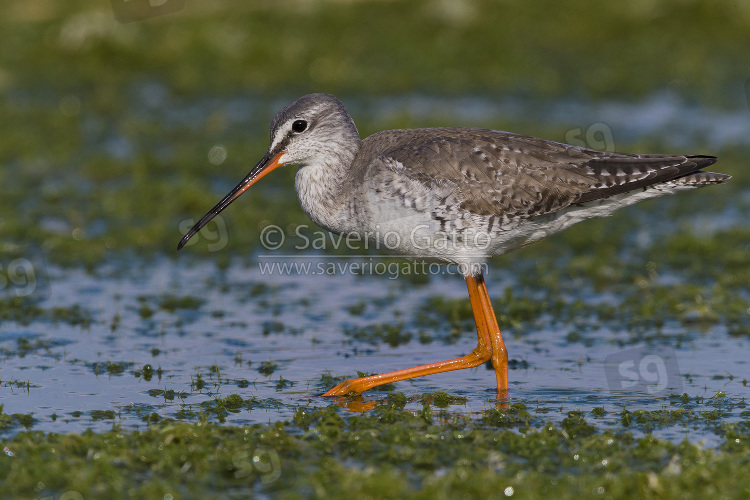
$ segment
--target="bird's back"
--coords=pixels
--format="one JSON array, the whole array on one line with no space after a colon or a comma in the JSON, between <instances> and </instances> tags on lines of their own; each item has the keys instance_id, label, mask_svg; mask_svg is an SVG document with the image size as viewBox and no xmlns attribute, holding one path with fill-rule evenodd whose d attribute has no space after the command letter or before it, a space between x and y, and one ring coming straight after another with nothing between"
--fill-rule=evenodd
<instances>
[{"instance_id":1,"label":"bird's back","mask_svg":"<svg viewBox=\"0 0 750 500\"><path fill-rule=\"evenodd\" d=\"M483 129L461 128L433 128L425 129L391 130L378 133L365 139L353 166L352 175L362 180L369 171L380 169L417 182L428 188L451 193L451 197L460 209L474 214L508 219L532 217L552 213L576 204L581 204L659 185L693 187L721 183L729 179L728 175L700 171L718 160L714 156L680 155L629 154L594 150L512 133Z\"/></svg>"}]
</instances>

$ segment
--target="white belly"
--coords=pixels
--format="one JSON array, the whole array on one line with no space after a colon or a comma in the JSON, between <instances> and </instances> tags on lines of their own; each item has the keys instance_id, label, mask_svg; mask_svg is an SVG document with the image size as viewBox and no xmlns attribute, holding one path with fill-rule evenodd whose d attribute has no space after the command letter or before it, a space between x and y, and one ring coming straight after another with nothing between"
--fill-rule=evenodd
<instances>
[{"instance_id":1,"label":"white belly","mask_svg":"<svg viewBox=\"0 0 750 500\"><path fill-rule=\"evenodd\" d=\"M606 217L623 208L638 202L693 187L651 188L623 194L581 205L570 206L558 212L520 220L508 220L498 223L498 217L482 216L465 212L455 211L457 217L444 224L434 218L431 211L406 208L401 199L371 199L369 205L371 213L365 237L379 245L378 249L395 253L403 257L418 260L434 260L459 264L482 264L490 257L504 254L564 230L578 223L589 219Z\"/></svg>"}]
</instances>

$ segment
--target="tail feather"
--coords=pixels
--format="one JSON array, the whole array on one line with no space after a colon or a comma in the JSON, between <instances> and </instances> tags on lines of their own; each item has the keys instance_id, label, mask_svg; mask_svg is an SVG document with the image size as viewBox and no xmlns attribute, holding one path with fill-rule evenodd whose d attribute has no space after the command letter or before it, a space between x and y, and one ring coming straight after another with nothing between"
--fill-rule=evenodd
<instances>
[{"instance_id":1,"label":"tail feather","mask_svg":"<svg viewBox=\"0 0 750 500\"><path fill-rule=\"evenodd\" d=\"M731 179L731 175L706 171L698 171L674 179L670 182L675 185L692 185L697 186L717 184L722 184Z\"/></svg>"},{"instance_id":2,"label":"tail feather","mask_svg":"<svg viewBox=\"0 0 750 500\"><path fill-rule=\"evenodd\" d=\"M590 191L583 193L578 201L584 203L642 189L653 188L657 189L683 187L699 187L703 185L718 184L725 182L730 176L723 174L702 171L701 169L718 162L718 157L703 155L667 155L649 154L633 155L597 152L601 156L590 159L584 166L588 171L584 173L598 180L597 184Z\"/></svg>"}]
</instances>

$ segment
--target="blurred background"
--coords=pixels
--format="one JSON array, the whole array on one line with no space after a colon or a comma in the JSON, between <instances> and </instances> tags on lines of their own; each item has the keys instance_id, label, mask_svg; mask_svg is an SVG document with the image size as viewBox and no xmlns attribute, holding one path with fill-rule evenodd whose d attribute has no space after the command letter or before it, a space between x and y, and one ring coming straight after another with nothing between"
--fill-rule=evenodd
<instances>
[{"instance_id":1,"label":"blurred background","mask_svg":"<svg viewBox=\"0 0 750 500\"><path fill-rule=\"evenodd\" d=\"M643 203L608 219L591 221L525 249L493 260L488 282L511 355L515 396L555 406L561 401L590 411L595 401L612 411L606 425L619 426L624 401L608 394L602 366L617 350L636 344L676 349L668 360L681 386L671 391L707 395L726 390L728 402L748 397L743 381L750 320L750 175L750 1L640 0L625 2L449 0L216 0L4 1L0 58L0 352L5 412L32 413L39 429L68 430L109 424L116 411L119 425L168 418L195 420L199 412L210 412L217 392L259 396L264 413L241 416L251 422L287 418L297 406L361 368L373 372L451 357L474 348L472 315L459 277L406 276L398 281L369 276L260 276L261 231L271 223L292 232L299 223L316 229L298 206L292 167L277 170L212 222L177 256L176 245L186 230L244 177L268 147L269 124L277 110L307 92L332 92L346 104L363 137L388 127L473 126L505 130L588 147L626 152L719 155L716 171L734 176L728 184ZM401 384L405 392L455 389L481 408L491 396L491 373L481 369ZM630 389L643 407L669 402ZM277 253L296 254L293 237ZM327 246L323 254L347 252Z\"/></svg>"},{"instance_id":2,"label":"blurred background","mask_svg":"<svg viewBox=\"0 0 750 500\"><path fill-rule=\"evenodd\" d=\"M308 92L333 92L347 105L363 137L385 128L445 125L491 127L577 144L629 152L672 152L722 155L719 170L739 175L725 150L746 146L749 135L750 97L750 3L733 1L645 0L615 4L468 0L364 1L271 0L267 1L115 0L104 2L37 0L7 4L1 21L5 42L0 58L0 155L2 188L0 230L3 246L36 244L52 262L92 267L124 253L171 255L188 220L199 217L243 177L267 147L269 121L282 106ZM224 260L233 252L248 254L258 243L257 230L270 220L281 226L305 221L293 191L293 167L265 179L262 186L223 216L228 229L227 249L213 257ZM191 252L210 252L205 244L193 244Z\"/></svg>"}]
</instances>

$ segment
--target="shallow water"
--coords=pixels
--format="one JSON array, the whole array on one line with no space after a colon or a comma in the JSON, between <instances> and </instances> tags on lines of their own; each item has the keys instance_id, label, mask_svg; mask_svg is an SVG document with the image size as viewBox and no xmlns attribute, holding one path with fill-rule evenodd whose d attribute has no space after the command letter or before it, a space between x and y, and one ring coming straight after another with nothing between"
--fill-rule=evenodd
<instances>
[{"instance_id":1,"label":"shallow water","mask_svg":"<svg viewBox=\"0 0 750 500\"><path fill-rule=\"evenodd\" d=\"M113 423L126 429L144 428L154 412L161 417L195 420L212 400L234 394L256 401L252 408L226 414L226 421L237 424L288 420L299 406L327 406L331 401L317 396L324 390L320 375L354 375L355 370L379 372L450 358L469 352L476 345L472 332L464 332L453 346L443 341L438 330L432 342L422 345L416 338L423 328L414 314L431 297L463 298L467 294L461 277L434 275L428 283L419 285L375 276L335 275L263 275L257 265L246 266L236 261L222 271L209 261L186 256L176 260L140 261L123 269L103 265L92 274L48 266L50 283L44 307L82 305L92 316L88 328L40 319L25 326L7 321L0 326L2 379L0 398L5 413L31 413L38 420L33 429L60 432L110 429ZM603 326L578 343L566 339L569 329L546 326L538 330L506 335L511 361L510 403L523 402L538 422L563 420L570 411L581 410L588 416L595 407L607 412L596 419L601 428L622 429L622 409L669 410L676 395L702 396L708 400L700 409L718 408L725 423L738 420L750 391L746 386L748 339L730 337L721 324L696 332L680 325L666 326L659 338L639 351L639 345L617 346L627 334ZM394 388L415 399L422 393L443 391L468 398L465 405L451 405L450 410L475 417L495 404L493 371L482 367L400 382ZM344 330L378 323L403 323L402 332L413 333L411 341L393 347L353 340ZM677 441L686 438L711 445L718 441L715 429L698 421L652 429L655 435ZM158 306L167 296L201 298L201 306L170 311ZM515 284L512 273L501 278L487 277L491 296L498 297ZM256 371L266 361L278 365L270 376ZM386 393L376 391L364 394L364 401L378 402ZM598 299L589 291L580 291L583 299ZM146 378L143 365L151 365L154 374ZM406 408L421 408L420 401L412 401ZM144 305L154 311L152 316L141 313ZM159 390L175 391L169 399ZM22 337L33 347L22 348ZM205 384L198 388L198 373ZM111 409L115 415L101 417Z\"/></svg>"},{"instance_id":2,"label":"shallow water","mask_svg":"<svg viewBox=\"0 0 750 500\"><path fill-rule=\"evenodd\" d=\"M177 259L134 257L128 249L95 265L92 273L46 264L42 250L24 254L40 272L31 302L46 309L80 307L91 323L82 327L65 320L34 319L28 324L0 322L0 400L5 414L34 414L36 430L67 432L111 427L140 428L157 418L196 420L203 414L237 424L289 419L300 406L326 406L332 401L318 397L327 387L320 377L383 372L464 355L477 345L470 324L458 336L448 321L426 322L422 317L435 297L469 301L461 276L432 275L428 283L348 272L265 274L259 266L268 262L322 264L381 263L380 258L305 254L286 248L259 253L260 229L253 231L251 260L227 260L229 235L237 248L241 210L233 206L214 235L210 225L190 243L206 244L209 254L199 258L188 246ZM678 321L633 333L628 327L587 317L585 308L571 321L556 321L554 310L535 321L513 325L514 316L500 320L511 358L509 402L524 402L536 422L563 420L570 411L597 412L596 421L601 428L623 429L622 410L674 410L676 394L705 399L689 408L696 415L717 408L722 423L736 421L745 410L748 336L730 336L727 323ZM668 147L720 147L741 144L750 133L750 114L745 110L708 110L687 104L663 91L639 103L572 101L531 102L522 98L399 96L368 98L342 96L355 119L368 116L369 125L402 123L494 126L501 119L515 124L544 123L547 130L560 130L557 139L603 149L629 150L619 144L646 140L653 133ZM209 115L219 116L230 138L212 163L218 165L250 137L265 137L267 119L295 95L270 101L254 96L182 100L155 82L131 86L124 123L159 124L164 134L185 129L199 135ZM719 197L697 212L687 198L634 208L612 219L615 226L631 219L638 223L625 229L614 266L627 267L630 251L646 254L667 237L689 229L704 238L745 224L750 210L748 194L737 190L731 202ZM396 383L395 388L410 397L408 409L420 409L419 394L440 391L467 397L466 405L452 405L450 411L477 417L496 404L492 370L482 367ZM113 128L100 127L108 119L93 112L80 118L81 150L129 162L138 149L152 148L157 158L173 160L171 146L135 143ZM77 241L107 233L111 219L72 224L55 203L76 204L96 190L94 182L76 175L69 197L51 198L41 224L46 234ZM511 270L492 263L487 281L492 298L502 297L507 289L539 303L550 296L526 288L536 263L525 257ZM588 277L577 280L557 272L566 308L572 303L621 305L617 287L595 291ZM667 439L716 442L718 427L695 418L682 425L640 426L635 432L651 431ZM163 236L172 245L193 219L169 220L170 227L151 228L144 247L157 247ZM290 185L280 186L279 177L257 189L289 194L276 208L299 211ZM654 284L679 286L691 279L678 270L660 269ZM240 410L218 412L216 400L234 393L251 402ZM134 194L114 180L108 186L107 202ZM35 101L19 91L8 98L18 108ZM253 215L274 219L258 195ZM565 268L575 251L562 246L559 268ZM373 391L362 396L365 403L380 401L388 392ZM204 190L224 193L231 185L215 181ZM370 338L380 324L391 337ZM116 233L102 242L117 252ZM306 220L308 237L319 229ZM496 304L498 318L506 313ZM263 219L260 228L273 222Z\"/></svg>"}]
</instances>

